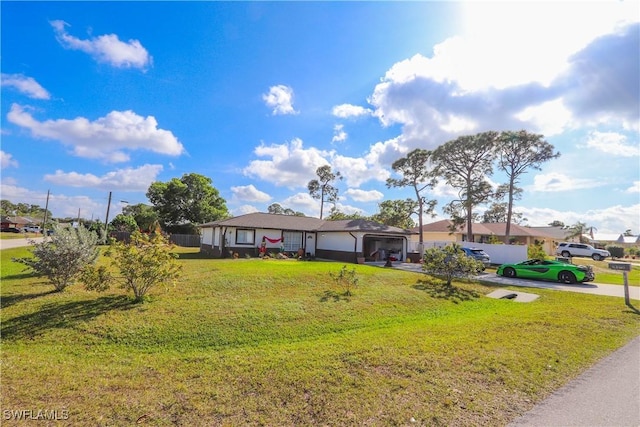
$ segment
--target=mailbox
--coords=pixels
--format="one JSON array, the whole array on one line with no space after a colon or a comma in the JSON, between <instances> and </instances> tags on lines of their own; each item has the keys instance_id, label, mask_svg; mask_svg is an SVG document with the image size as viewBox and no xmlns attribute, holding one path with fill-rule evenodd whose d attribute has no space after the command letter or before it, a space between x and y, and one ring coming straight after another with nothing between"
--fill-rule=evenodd
<instances>
[{"instance_id":1,"label":"mailbox","mask_svg":"<svg viewBox=\"0 0 640 427\"><path fill-rule=\"evenodd\" d=\"M609 265L609 269L621 271L631 271L631 263L615 262L609 262L608 267Z\"/></svg>"}]
</instances>

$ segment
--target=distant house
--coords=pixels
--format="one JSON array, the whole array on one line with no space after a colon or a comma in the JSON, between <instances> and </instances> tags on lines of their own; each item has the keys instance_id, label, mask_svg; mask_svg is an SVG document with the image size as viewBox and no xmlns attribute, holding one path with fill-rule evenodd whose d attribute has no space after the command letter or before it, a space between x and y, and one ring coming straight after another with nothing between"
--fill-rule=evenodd
<instances>
[{"instance_id":1,"label":"distant house","mask_svg":"<svg viewBox=\"0 0 640 427\"><path fill-rule=\"evenodd\" d=\"M42 221L32 218L28 217L16 216L2 216L0 219L0 225L2 229L15 227L16 228L21 229L27 226L35 225L39 225Z\"/></svg>"},{"instance_id":2,"label":"distant house","mask_svg":"<svg viewBox=\"0 0 640 427\"><path fill-rule=\"evenodd\" d=\"M366 220L351 220L327 221L316 218L262 213L252 213L227 219L198 225L201 230L201 251L217 258L225 258L237 253L239 257L250 256L258 256L264 243L266 254L281 251L296 254L301 253L307 256L346 262L358 262L359 259L376 260L390 256L400 261L407 258L411 231ZM412 259L417 258L415 253Z\"/></svg>"},{"instance_id":3,"label":"distant house","mask_svg":"<svg viewBox=\"0 0 640 427\"><path fill-rule=\"evenodd\" d=\"M480 243L488 243L493 240L496 239L504 243L528 245L535 244L536 242L541 243L548 254L553 254L557 243L565 240L565 233L560 234L555 231L549 230L545 227L526 227L515 224L511 224L509 242L506 241L506 223L472 223L473 242ZM422 230L423 242L438 241L465 242L467 238L466 224L459 227L452 232L451 227L454 225L452 221L447 219L423 225ZM417 234L411 238L414 243L418 241L421 228L417 227L411 230ZM547 228L559 229L559 227L549 227Z\"/></svg>"}]
</instances>

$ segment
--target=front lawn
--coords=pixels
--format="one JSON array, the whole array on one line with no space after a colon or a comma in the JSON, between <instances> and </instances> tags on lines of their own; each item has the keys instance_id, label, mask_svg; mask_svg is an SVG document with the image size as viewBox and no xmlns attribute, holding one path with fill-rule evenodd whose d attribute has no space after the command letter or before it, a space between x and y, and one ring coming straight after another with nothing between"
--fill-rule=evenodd
<instances>
[{"instance_id":1,"label":"front lawn","mask_svg":"<svg viewBox=\"0 0 640 427\"><path fill-rule=\"evenodd\" d=\"M1 250L2 358L2 410L68 410L68 425L232 425L504 425L604 356L640 333L639 317L618 298L536 289L541 298L530 304L484 297L494 287L460 282L450 290L425 275L362 265L347 265L356 269L360 281L349 297L333 281L329 273L339 273L342 263L247 259L229 260L202 259L195 249L179 249L184 276L177 284L153 289L146 304L131 304L131 297L118 288L104 294L85 291L78 284L59 294L39 278L22 273L22 266L9 261L14 256L25 256L27 248Z\"/></svg>"}]
</instances>

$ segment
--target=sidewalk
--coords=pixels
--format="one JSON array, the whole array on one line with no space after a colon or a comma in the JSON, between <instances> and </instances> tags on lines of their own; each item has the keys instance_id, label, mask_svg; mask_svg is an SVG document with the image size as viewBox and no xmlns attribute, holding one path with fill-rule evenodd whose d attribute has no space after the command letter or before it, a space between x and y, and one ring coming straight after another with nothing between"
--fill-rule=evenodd
<instances>
[{"instance_id":1,"label":"sidewalk","mask_svg":"<svg viewBox=\"0 0 640 427\"><path fill-rule=\"evenodd\" d=\"M585 426L612 427L640 427L640 335L625 346L603 359L577 378L558 390L523 416L513 421L509 427Z\"/></svg>"}]
</instances>

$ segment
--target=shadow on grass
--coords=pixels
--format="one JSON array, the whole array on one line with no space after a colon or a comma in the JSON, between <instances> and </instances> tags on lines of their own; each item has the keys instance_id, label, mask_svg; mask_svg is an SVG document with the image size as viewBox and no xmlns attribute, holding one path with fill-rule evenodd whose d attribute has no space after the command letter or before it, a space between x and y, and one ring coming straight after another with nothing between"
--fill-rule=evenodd
<instances>
[{"instance_id":1,"label":"shadow on grass","mask_svg":"<svg viewBox=\"0 0 640 427\"><path fill-rule=\"evenodd\" d=\"M331 301L337 302L342 300L346 301L350 301L350 295L345 292L343 293L339 293L335 291L327 290L326 290L320 299L320 302L324 302Z\"/></svg>"},{"instance_id":2,"label":"shadow on grass","mask_svg":"<svg viewBox=\"0 0 640 427\"><path fill-rule=\"evenodd\" d=\"M76 301L64 303L52 303L44 305L39 311L2 321L0 332L3 340L12 340L31 339L52 329L69 328L80 322L88 321L109 311L118 310L127 310L138 306L131 299L125 296L105 296L94 300L84 301Z\"/></svg>"},{"instance_id":3,"label":"shadow on grass","mask_svg":"<svg viewBox=\"0 0 640 427\"><path fill-rule=\"evenodd\" d=\"M477 298L480 296L476 291L462 289L454 286L453 285L449 286L444 281L435 279L436 280L419 280L416 284L412 286L415 289L423 291L427 293L434 298L446 299L456 303L472 300Z\"/></svg>"},{"instance_id":4,"label":"shadow on grass","mask_svg":"<svg viewBox=\"0 0 640 427\"><path fill-rule=\"evenodd\" d=\"M53 289L48 291L36 293L23 294L3 295L0 300L0 309L8 307L20 302L37 298L51 294L57 292Z\"/></svg>"}]
</instances>

